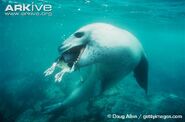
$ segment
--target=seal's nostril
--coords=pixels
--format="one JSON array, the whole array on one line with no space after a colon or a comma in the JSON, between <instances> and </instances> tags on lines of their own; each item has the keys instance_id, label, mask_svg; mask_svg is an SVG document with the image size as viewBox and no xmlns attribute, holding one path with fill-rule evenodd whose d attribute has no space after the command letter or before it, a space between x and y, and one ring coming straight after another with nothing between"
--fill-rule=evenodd
<instances>
[{"instance_id":1,"label":"seal's nostril","mask_svg":"<svg viewBox=\"0 0 185 122\"><path fill-rule=\"evenodd\" d=\"M62 44L58 46L58 51L61 52L63 48L63 47L66 45L62 43Z\"/></svg>"},{"instance_id":2,"label":"seal's nostril","mask_svg":"<svg viewBox=\"0 0 185 122\"><path fill-rule=\"evenodd\" d=\"M61 49L63 45L60 45L58 48L58 52L61 52Z\"/></svg>"}]
</instances>

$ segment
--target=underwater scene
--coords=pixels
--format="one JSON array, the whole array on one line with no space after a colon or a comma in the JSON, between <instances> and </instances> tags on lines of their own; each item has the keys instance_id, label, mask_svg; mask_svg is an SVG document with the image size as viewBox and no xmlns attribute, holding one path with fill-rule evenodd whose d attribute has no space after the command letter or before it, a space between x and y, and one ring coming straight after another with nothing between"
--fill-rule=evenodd
<instances>
[{"instance_id":1,"label":"underwater scene","mask_svg":"<svg viewBox=\"0 0 185 122\"><path fill-rule=\"evenodd\" d=\"M123 122L185 122L185 0L1 0L0 3L0 109L0 122Z\"/></svg>"}]
</instances>

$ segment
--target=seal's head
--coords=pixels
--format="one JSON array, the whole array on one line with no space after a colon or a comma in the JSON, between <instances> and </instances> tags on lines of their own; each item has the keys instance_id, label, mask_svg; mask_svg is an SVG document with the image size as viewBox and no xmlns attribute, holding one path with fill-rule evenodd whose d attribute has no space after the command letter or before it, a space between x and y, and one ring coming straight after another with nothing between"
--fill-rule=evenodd
<instances>
[{"instance_id":1,"label":"seal's head","mask_svg":"<svg viewBox=\"0 0 185 122\"><path fill-rule=\"evenodd\" d=\"M66 72L70 73L76 70L76 69L91 65L97 63L101 63L105 64L107 61L111 60L112 63L112 59L117 60L116 57L120 57L120 50L118 49L123 49L118 42L116 44L112 38L118 37L115 32L111 32L116 28L112 26L107 24L99 23L95 23L93 24L87 25L81 28L75 32L60 45L58 49L60 55L57 59L52 65L52 66L45 71L45 76L47 76L53 73L56 67L60 67L62 69L61 72L56 74L55 77L55 81L61 81L62 77ZM116 49L119 52L115 52ZM112 58L107 58L107 57L111 57Z\"/></svg>"},{"instance_id":2,"label":"seal's head","mask_svg":"<svg viewBox=\"0 0 185 122\"><path fill-rule=\"evenodd\" d=\"M96 49L98 45L97 46L96 39L93 35L96 30L96 26L94 25L89 25L87 26L83 26L85 27L81 28L74 33L68 38L59 46L58 50L60 54L60 60L65 62L70 67L78 68L89 65L93 63L98 61L99 58L102 53L102 51L100 54L100 50Z\"/></svg>"}]
</instances>

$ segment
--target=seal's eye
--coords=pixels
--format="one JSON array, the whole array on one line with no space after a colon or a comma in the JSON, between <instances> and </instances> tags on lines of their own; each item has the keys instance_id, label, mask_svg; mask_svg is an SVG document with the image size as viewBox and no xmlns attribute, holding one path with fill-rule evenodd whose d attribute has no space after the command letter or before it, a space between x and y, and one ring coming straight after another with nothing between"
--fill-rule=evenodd
<instances>
[{"instance_id":1,"label":"seal's eye","mask_svg":"<svg viewBox=\"0 0 185 122\"><path fill-rule=\"evenodd\" d=\"M73 35L77 38L80 38L86 33L82 32L77 32Z\"/></svg>"}]
</instances>

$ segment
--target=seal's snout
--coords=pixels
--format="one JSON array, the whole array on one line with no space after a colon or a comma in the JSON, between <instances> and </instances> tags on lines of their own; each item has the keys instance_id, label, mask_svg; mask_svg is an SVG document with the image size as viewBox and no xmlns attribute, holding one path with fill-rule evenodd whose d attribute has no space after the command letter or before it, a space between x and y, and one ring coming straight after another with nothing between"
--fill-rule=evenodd
<instances>
[{"instance_id":1,"label":"seal's snout","mask_svg":"<svg viewBox=\"0 0 185 122\"><path fill-rule=\"evenodd\" d=\"M60 54L64 54L63 53L71 48L71 45L69 44L63 44L58 47L58 51Z\"/></svg>"},{"instance_id":2,"label":"seal's snout","mask_svg":"<svg viewBox=\"0 0 185 122\"><path fill-rule=\"evenodd\" d=\"M63 45L62 43L59 47L58 45L58 52L61 52L62 50Z\"/></svg>"}]
</instances>

